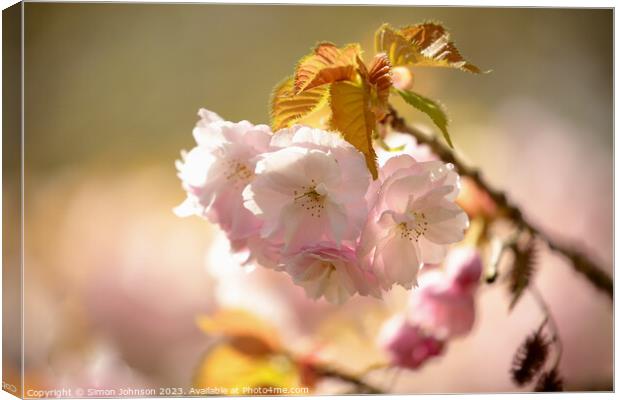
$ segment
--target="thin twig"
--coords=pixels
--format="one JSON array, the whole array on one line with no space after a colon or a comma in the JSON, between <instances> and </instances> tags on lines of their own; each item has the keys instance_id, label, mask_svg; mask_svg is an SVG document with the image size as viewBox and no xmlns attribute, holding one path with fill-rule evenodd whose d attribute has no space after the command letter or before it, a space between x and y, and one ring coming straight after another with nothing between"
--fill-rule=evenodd
<instances>
[{"instance_id":1,"label":"thin twig","mask_svg":"<svg viewBox=\"0 0 620 400\"><path fill-rule=\"evenodd\" d=\"M389 368L391 365L389 363L383 362L376 362L378 363L371 364L363 369L358 375L362 377L363 377L374 371Z\"/></svg>"},{"instance_id":2,"label":"thin twig","mask_svg":"<svg viewBox=\"0 0 620 400\"><path fill-rule=\"evenodd\" d=\"M321 365L314 365L313 368L315 372L320 376L338 379L344 382L351 383L359 390L359 394L384 394L385 392L381 389L373 385L366 382L357 376L337 369L331 366Z\"/></svg>"},{"instance_id":3,"label":"thin twig","mask_svg":"<svg viewBox=\"0 0 620 400\"><path fill-rule=\"evenodd\" d=\"M453 164L460 174L469 177L482 189L487 192L496 204L505 212L505 216L543 240L551 250L562 255L569 260L574 270L583 275L593 285L604 292L609 298L613 300L613 282L611 277L576 245L555 239L525 218L520 208L511 202L505 193L492 187L477 169L468 166L446 145L441 142L434 136L430 136L408 125L404 119L398 115L394 109L390 107L390 112L383 122L389 124L394 130L414 136L418 143L428 145L435 154L445 162Z\"/></svg>"}]
</instances>

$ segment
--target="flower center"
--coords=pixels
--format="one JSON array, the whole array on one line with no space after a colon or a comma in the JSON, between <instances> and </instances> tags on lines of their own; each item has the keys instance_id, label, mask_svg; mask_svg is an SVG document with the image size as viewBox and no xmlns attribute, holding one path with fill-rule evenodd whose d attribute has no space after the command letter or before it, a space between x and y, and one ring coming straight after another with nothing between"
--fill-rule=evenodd
<instances>
[{"instance_id":1,"label":"flower center","mask_svg":"<svg viewBox=\"0 0 620 400\"><path fill-rule=\"evenodd\" d=\"M243 163L237 160L228 160L228 168L226 178L227 181L234 185L244 186L249 183L254 175L253 171L249 167Z\"/></svg>"},{"instance_id":2,"label":"flower center","mask_svg":"<svg viewBox=\"0 0 620 400\"><path fill-rule=\"evenodd\" d=\"M428 222L424 213L412 212L411 214L414 218L414 220L409 222L402 222L397 225L401 238L405 238L409 240L413 240L418 241L420 237L426 233L428 229Z\"/></svg>"},{"instance_id":3,"label":"flower center","mask_svg":"<svg viewBox=\"0 0 620 400\"><path fill-rule=\"evenodd\" d=\"M336 269L335 265L332 262L324 261L322 263L323 268L328 270L328 275L335 271Z\"/></svg>"},{"instance_id":4,"label":"flower center","mask_svg":"<svg viewBox=\"0 0 620 400\"><path fill-rule=\"evenodd\" d=\"M311 216L314 217L320 218L324 207L324 202L326 195L326 191L323 184L316 184L314 178L309 186L303 186L298 190L293 190L294 198L294 203L310 212Z\"/></svg>"}]
</instances>

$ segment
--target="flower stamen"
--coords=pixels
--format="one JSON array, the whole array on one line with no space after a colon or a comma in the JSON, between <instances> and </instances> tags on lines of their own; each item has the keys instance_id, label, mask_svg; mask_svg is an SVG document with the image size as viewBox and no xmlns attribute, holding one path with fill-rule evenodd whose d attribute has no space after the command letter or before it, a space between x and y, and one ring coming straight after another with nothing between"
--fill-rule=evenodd
<instances>
[{"instance_id":1,"label":"flower stamen","mask_svg":"<svg viewBox=\"0 0 620 400\"><path fill-rule=\"evenodd\" d=\"M310 212L311 216L319 218L321 217L322 211L324 208L324 202L325 196L319 192L323 190L317 190L317 185L314 179L311 181L311 185L307 186L302 186L300 191L294 190L293 192L294 196L294 202L303 208Z\"/></svg>"},{"instance_id":2,"label":"flower stamen","mask_svg":"<svg viewBox=\"0 0 620 400\"><path fill-rule=\"evenodd\" d=\"M426 233L428 229L428 222L424 213L412 212L411 211L411 215L415 218L413 222L402 222L396 226L400 231L401 238L405 238L409 240L414 240L418 242L420 237Z\"/></svg>"},{"instance_id":3,"label":"flower stamen","mask_svg":"<svg viewBox=\"0 0 620 400\"><path fill-rule=\"evenodd\" d=\"M234 185L238 185L245 186L251 180L254 175L253 171L246 165L242 163L237 160L228 160L228 172L226 176L226 180L230 182Z\"/></svg>"}]
</instances>

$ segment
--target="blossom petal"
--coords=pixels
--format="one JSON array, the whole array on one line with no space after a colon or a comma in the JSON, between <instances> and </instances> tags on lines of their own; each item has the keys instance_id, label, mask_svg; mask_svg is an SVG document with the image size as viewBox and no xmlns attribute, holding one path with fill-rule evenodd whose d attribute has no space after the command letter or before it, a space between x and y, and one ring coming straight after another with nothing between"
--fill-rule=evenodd
<instances>
[{"instance_id":1,"label":"blossom petal","mask_svg":"<svg viewBox=\"0 0 620 400\"><path fill-rule=\"evenodd\" d=\"M426 264L436 264L441 263L444 259L447 253L447 247L444 245L437 244L428 240L422 235L419 240L420 245L421 261Z\"/></svg>"},{"instance_id":2,"label":"blossom petal","mask_svg":"<svg viewBox=\"0 0 620 400\"><path fill-rule=\"evenodd\" d=\"M420 258L417 248L412 242L407 239L402 238L398 235L394 235L391 239L389 239L382 250L381 256L384 264L386 279L390 282L396 283L408 289L412 287L416 283L416 279L420 264Z\"/></svg>"},{"instance_id":3,"label":"blossom petal","mask_svg":"<svg viewBox=\"0 0 620 400\"><path fill-rule=\"evenodd\" d=\"M336 243L340 243L344 236L348 228L347 223L347 216L342 207L336 205L330 202L325 204L325 211L327 215L327 219L331 227L331 231L333 239Z\"/></svg>"},{"instance_id":4,"label":"blossom petal","mask_svg":"<svg viewBox=\"0 0 620 400\"><path fill-rule=\"evenodd\" d=\"M467 214L455 204L446 202L439 207L423 210L429 221L429 225L425 234L426 238L435 243L440 244L448 244L457 242L463 239L465 231L469 224Z\"/></svg>"}]
</instances>

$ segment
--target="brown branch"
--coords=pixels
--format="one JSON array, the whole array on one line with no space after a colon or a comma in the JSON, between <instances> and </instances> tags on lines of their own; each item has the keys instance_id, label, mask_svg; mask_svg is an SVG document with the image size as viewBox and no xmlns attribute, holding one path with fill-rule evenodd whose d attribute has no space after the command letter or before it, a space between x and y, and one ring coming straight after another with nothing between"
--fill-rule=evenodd
<instances>
[{"instance_id":1,"label":"brown branch","mask_svg":"<svg viewBox=\"0 0 620 400\"><path fill-rule=\"evenodd\" d=\"M519 207L512 203L503 191L497 190L491 186L477 169L468 166L446 145L441 142L434 136L430 136L408 125L404 119L398 115L396 111L390 107L390 112L383 122L389 124L394 130L411 135L421 144L427 144L435 154L445 162L453 164L460 174L467 176L471 179L481 188L486 191L498 206L505 211L506 217L538 237L545 242L551 250L564 256L570 263L575 271L581 274L593 285L598 289L602 291L613 300L613 282L611 276L606 272L583 251L577 245L555 239L535 225L524 216Z\"/></svg>"},{"instance_id":2,"label":"brown branch","mask_svg":"<svg viewBox=\"0 0 620 400\"><path fill-rule=\"evenodd\" d=\"M313 365L313 369L316 374L322 377L333 378L349 383L355 386L358 391L356 394L385 394L386 392L379 388L366 382L359 377L349 373L341 371L329 366L323 365Z\"/></svg>"}]
</instances>

